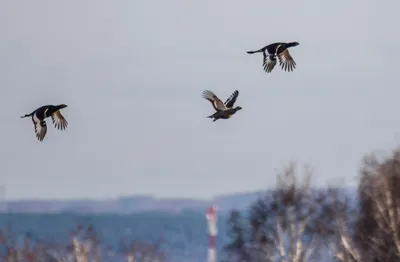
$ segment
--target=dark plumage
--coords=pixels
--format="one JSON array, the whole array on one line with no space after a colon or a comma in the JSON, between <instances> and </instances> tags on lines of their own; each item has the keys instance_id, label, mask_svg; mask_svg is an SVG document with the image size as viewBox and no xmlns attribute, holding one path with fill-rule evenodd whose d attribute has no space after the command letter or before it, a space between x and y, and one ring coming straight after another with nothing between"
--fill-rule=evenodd
<instances>
[{"instance_id":1,"label":"dark plumage","mask_svg":"<svg viewBox=\"0 0 400 262\"><path fill-rule=\"evenodd\" d=\"M235 90L228 98L224 104L212 91L206 90L202 93L203 98L204 98L211 102L211 103L216 111L213 115L208 116L207 118L213 118L213 122L214 122L219 119L227 119L229 118L238 111L242 109L240 106L233 107L239 94L239 90Z\"/></svg>"},{"instance_id":2,"label":"dark plumage","mask_svg":"<svg viewBox=\"0 0 400 262\"><path fill-rule=\"evenodd\" d=\"M38 108L30 114L26 114L25 116L21 116L21 118L30 117L32 119L34 126L36 136L39 141L43 141L44 138L47 132L47 126L45 120L47 117L51 117L53 123L57 129L63 130L67 127L68 123L59 110L68 107L64 104L59 105L46 105Z\"/></svg>"},{"instance_id":3,"label":"dark plumage","mask_svg":"<svg viewBox=\"0 0 400 262\"><path fill-rule=\"evenodd\" d=\"M276 64L276 57L278 57L280 66L284 70L289 72L295 70L296 64L294 60L287 49L299 45L299 42L292 42L288 43L278 42L266 46L258 50L254 51L247 51L248 54L252 54L260 52L264 53L263 54L263 66L264 70L268 73L272 71Z\"/></svg>"}]
</instances>

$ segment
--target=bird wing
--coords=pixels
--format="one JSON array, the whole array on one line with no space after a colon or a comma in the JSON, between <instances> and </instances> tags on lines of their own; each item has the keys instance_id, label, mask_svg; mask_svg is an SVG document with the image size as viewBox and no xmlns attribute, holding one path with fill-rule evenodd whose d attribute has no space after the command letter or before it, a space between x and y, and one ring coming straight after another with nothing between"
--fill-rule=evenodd
<instances>
[{"instance_id":1,"label":"bird wing","mask_svg":"<svg viewBox=\"0 0 400 262\"><path fill-rule=\"evenodd\" d=\"M239 91L237 90L235 90L225 102L224 105L225 103L226 108L232 108L239 94Z\"/></svg>"},{"instance_id":2,"label":"bird wing","mask_svg":"<svg viewBox=\"0 0 400 262\"><path fill-rule=\"evenodd\" d=\"M263 67L265 72L270 73L272 71L275 66L277 62L276 57L273 55L267 55L264 53L263 63Z\"/></svg>"},{"instance_id":3,"label":"bird wing","mask_svg":"<svg viewBox=\"0 0 400 262\"><path fill-rule=\"evenodd\" d=\"M296 66L296 64L294 60L290 54L288 50L289 49L286 49L278 55L279 60L281 68L285 70L285 71L289 71L289 72L294 70Z\"/></svg>"},{"instance_id":4,"label":"bird wing","mask_svg":"<svg viewBox=\"0 0 400 262\"><path fill-rule=\"evenodd\" d=\"M59 110L58 110L51 115L51 116L53 123L57 129L65 130L68 124L68 123Z\"/></svg>"},{"instance_id":5,"label":"bird wing","mask_svg":"<svg viewBox=\"0 0 400 262\"><path fill-rule=\"evenodd\" d=\"M223 111L227 109L223 102L211 91L207 90L205 90L202 95L203 97L211 102L213 106L216 111Z\"/></svg>"},{"instance_id":6,"label":"bird wing","mask_svg":"<svg viewBox=\"0 0 400 262\"><path fill-rule=\"evenodd\" d=\"M35 133L37 138L39 141L43 141L44 138L47 132L47 126L45 121L44 120L40 120L36 115L36 113L32 115L32 120L34 124Z\"/></svg>"}]
</instances>

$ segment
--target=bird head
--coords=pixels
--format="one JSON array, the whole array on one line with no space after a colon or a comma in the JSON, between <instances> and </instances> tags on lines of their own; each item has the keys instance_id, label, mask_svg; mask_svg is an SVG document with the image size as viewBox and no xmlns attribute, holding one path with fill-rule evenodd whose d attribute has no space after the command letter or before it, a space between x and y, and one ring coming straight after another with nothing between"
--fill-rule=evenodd
<instances>
[{"instance_id":1,"label":"bird head","mask_svg":"<svg viewBox=\"0 0 400 262\"><path fill-rule=\"evenodd\" d=\"M240 106L238 106L234 109L237 111L241 110L243 108Z\"/></svg>"},{"instance_id":2,"label":"bird head","mask_svg":"<svg viewBox=\"0 0 400 262\"><path fill-rule=\"evenodd\" d=\"M60 104L59 106L58 104L59 109L62 109L67 107L68 106L64 104Z\"/></svg>"},{"instance_id":3,"label":"bird head","mask_svg":"<svg viewBox=\"0 0 400 262\"><path fill-rule=\"evenodd\" d=\"M292 42L292 46L298 46L300 44L297 42Z\"/></svg>"}]
</instances>

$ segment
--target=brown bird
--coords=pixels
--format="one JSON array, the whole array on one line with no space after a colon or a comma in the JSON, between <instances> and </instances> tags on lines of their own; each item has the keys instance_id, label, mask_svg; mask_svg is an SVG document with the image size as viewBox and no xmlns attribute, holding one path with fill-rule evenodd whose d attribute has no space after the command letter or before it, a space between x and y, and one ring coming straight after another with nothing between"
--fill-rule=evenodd
<instances>
[{"instance_id":1,"label":"brown bird","mask_svg":"<svg viewBox=\"0 0 400 262\"><path fill-rule=\"evenodd\" d=\"M242 109L242 107L238 106L237 105L234 109L233 107L239 94L239 90L235 90L228 98L224 104L212 91L206 90L202 92L202 97L210 101L216 111L213 115L208 116L207 118L213 118L213 122L214 122L219 119L227 119L229 118L238 111Z\"/></svg>"}]
</instances>

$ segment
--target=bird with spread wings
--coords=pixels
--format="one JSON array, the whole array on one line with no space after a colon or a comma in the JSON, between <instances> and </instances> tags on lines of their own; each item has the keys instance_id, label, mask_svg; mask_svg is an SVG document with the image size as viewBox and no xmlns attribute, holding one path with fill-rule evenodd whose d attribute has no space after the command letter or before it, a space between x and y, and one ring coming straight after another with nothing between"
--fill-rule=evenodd
<instances>
[{"instance_id":1,"label":"bird with spread wings","mask_svg":"<svg viewBox=\"0 0 400 262\"><path fill-rule=\"evenodd\" d=\"M239 94L239 90L235 90L228 98L224 104L212 91L208 90L204 90L202 95L203 97L204 98L211 102L211 103L216 111L213 115L208 116L207 118L213 118L213 122L214 122L219 119L227 119L229 118L238 111L242 109L243 108L239 106L233 107L236 101Z\"/></svg>"}]
</instances>

